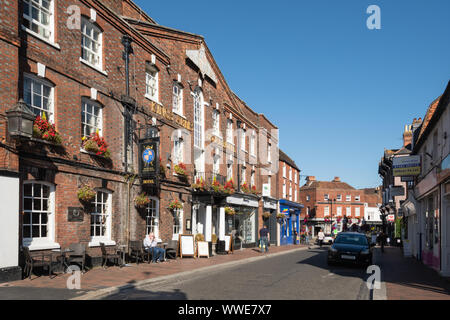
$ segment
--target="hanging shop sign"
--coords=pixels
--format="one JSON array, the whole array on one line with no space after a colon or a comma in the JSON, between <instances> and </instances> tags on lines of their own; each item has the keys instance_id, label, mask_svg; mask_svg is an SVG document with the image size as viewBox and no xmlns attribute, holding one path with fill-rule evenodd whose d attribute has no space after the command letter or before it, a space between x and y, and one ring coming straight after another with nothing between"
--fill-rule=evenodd
<instances>
[{"instance_id":1,"label":"hanging shop sign","mask_svg":"<svg viewBox=\"0 0 450 320\"><path fill-rule=\"evenodd\" d=\"M143 140L139 142L139 175L142 180L142 184L153 185L157 185L158 181L159 171L159 139L155 138L156 139L149 139Z\"/></svg>"},{"instance_id":2,"label":"hanging shop sign","mask_svg":"<svg viewBox=\"0 0 450 320\"><path fill-rule=\"evenodd\" d=\"M393 175L396 176L416 176L420 174L421 170L421 166L420 155L414 155L410 156L394 157L393 162Z\"/></svg>"}]
</instances>

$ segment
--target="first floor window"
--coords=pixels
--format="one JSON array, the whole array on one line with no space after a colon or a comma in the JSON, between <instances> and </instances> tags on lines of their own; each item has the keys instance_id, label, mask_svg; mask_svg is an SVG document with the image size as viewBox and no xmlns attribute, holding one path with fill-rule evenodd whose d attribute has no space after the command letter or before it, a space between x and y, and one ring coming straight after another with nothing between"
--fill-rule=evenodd
<instances>
[{"instance_id":1,"label":"first floor window","mask_svg":"<svg viewBox=\"0 0 450 320\"><path fill-rule=\"evenodd\" d=\"M329 216L329 207L327 206L325 207L324 208L324 216Z\"/></svg>"},{"instance_id":2,"label":"first floor window","mask_svg":"<svg viewBox=\"0 0 450 320\"><path fill-rule=\"evenodd\" d=\"M181 139L177 138L174 142L174 164L177 164L183 162L183 142Z\"/></svg>"},{"instance_id":3,"label":"first floor window","mask_svg":"<svg viewBox=\"0 0 450 320\"><path fill-rule=\"evenodd\" d=\"M342 216L342 207L337 207L337 216Z\"/></svg>"},{"instance_id":4,"label":"first floor window","mask_svg":"<svg viewBox=\"0 0 450 320\"><path fill-rule=\"evenodd\" d=\"M360 209L361 208L357 207L355 209L355 216L358 217L360 216Z\"/></svg>"},{"instance_id":5,"label":"first floor window","mask_svg":"<svg viewBox=\"0 0 450 320\"><path fill-rule=\"evenodd\" d=\"M35 182L25 182L23 188L23 239L45 238L49 238L49 220L54 218L51 202L53 194L53 186L47 183Z\"/></svg>"},{"instance_id":6,"label":"first floor window","mask_svg":"<svg viewBox=\"0 0 450 320\"><path fill-rule=\"evenodd\" d=\"M173 112L178 113L176 114L182 115L183 111L182 109L183 101L183 90L180 84L176 82L175 82L173 86Z\"/></svg>"},{"instance_id":7,"label":"first floor window","mask_svg":"<svg viewBox=\"0 0 450 320\"><path fill-rule=\"evenodd\" d=\"M220 124L219 120L220 118L219 111L215 110L214 109L212 114L213 122L213 126L214 134L219 135L220 133Z\"/></svg>"},{"instance_id":8,"label":"first floor window","mask_svg":"<svg viewBox=\"0 0 450 320\"><path fill-rule=\"evenodd\" d=\"M24 100L28 105L33 113L37 116L43 116L44 111L48 120L53 120L53 87L46 81L41 80L36 77L28 75L24 75Z\"/></svg>"},{"instance_id":9,"label":"first floor window","mask_svg":"<svg viewBox=\"0 0 450 320\"><path fill-rule=\"evenodd\" d=\"M233 178L232 164L228 164L227 169L227 180L229 180Z\"/></svg>"},{"instance_id":10,"label":"first floor window","mask_svg":"<svg viewBox=\"0 0 450 320\"><path fill-rule=\"evenodd\" d=\"M99 104L87 99L82 101L82 110L81 114L82 130L82 137L90 135L98 130L100 137L102 134L102 112L101 108Z\"/></svg>"},{"instance_id":11,"label":"first floor window","mask_svg":"<svg viewBox=\"0 0 450 320\"><path fill-rule=\"evenodd\" d=\"M147 205L146 210L146 234L153 232L158 239L158 235L159 237L158 226L159 215L158 208L158 201L154 199L150 199L150 203Z\"/></svg>"},{"instance_id":12,"label":"first floor window","mask_svg":"<svg viewBox=\"0 0 450 320\"><path fill-rule=\"evenodd\" d=\"M97 191L93 204L94 211L91 214L91 238L109 238L110 234L110 230L111 202L111 193L102 191Z\"/></svg>"},{"instance_id":13,"label":"first floor window","mask_svg":"<svg viewBox=\"0 0 450 320\"><path fill-rule=\"evenodd\" d=\"M82 30L82 41L81 46L82 50L81 57L83 60L96 67L102 68L102 33L100 29L86 18L82 17L81 32Z\"/></svg>"},{"instance_id":14,"label":"first floor window","mask_svg":"<svg viewBox=\"0 0 450 320\"><path fill-rule=\"evenodd\" d=\"M151 99L155 101L158 101L158 72L155 70L147 70L146 75L146 96Z\"/></svg>"},{"instance_id":15,"label":"first floor window","mask_svg":"<svg viewBox=\"0 0 450 320\"><path fill-rule=\"evenodd\" d=\"M346 207L346 216L351 216L351 207Z\"/></svg>"}]
</instances>

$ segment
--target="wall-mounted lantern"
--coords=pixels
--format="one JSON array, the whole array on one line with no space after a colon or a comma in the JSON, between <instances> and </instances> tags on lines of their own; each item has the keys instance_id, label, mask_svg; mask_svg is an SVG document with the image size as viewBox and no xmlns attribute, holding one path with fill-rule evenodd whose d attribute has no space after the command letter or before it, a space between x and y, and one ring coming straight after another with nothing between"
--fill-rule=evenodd
<instances>
[{"instance_id":1,"label":"wall-mounted lantern","mask_svg":"<svg viewBox=\"0 0 450 320\"><path fill-rule=\"evenodd\" d=\"M9 135L13 138L31 138L33 133L33 123L36 116L28 107L24 100L20 98L20 101L12 108L6 112L7 117L8 121L8 127Z\"/></svg>"}]
</instances>

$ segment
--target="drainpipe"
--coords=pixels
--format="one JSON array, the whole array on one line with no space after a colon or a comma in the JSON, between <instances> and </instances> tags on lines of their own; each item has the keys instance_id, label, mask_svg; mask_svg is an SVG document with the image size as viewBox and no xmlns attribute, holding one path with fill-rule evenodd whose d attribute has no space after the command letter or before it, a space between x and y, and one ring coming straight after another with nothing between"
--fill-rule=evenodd
<instances>
[{"instance_id":1,"label":"drainpipe","mask_svg":"<svg viewBox=\"0 0 450 320\"><path fill-rule=\"evenodd\" d=\"M124 48L123 54L123 58L125 61L125 74L126 94L126 98L129 98L130 89L129 86L129 56L133 51L131 45L132 39L128 34L123 35L121 43L123 44ZM129 108L127 104L123 104L124 106L124 119L125 117L124 133L125 141L124 141L125 171L127 174L128 170L128 148L130 132L131 128L130 127L130 112Z\"/></svg>"}]
</instances>

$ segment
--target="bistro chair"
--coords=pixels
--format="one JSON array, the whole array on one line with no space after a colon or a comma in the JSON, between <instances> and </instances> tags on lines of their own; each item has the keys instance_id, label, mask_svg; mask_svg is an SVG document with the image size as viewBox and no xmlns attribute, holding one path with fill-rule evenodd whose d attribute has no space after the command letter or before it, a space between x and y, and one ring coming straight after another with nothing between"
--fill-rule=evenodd
<instances>
[{"instance_id":1,"label":"bistro chair","mask_svg":"<svg viewBox=\"0 0 450 320\"><path fill-rule=\"evenodd\" d=\"M74 243L69 246L69 247L72 251L67 259L69 265L72 263L76 263L81 265L81 270L84 274L85 270L86 249L86 248L84 244L80 243Z\"/></svg>"},{"instance_id":2,"label":"bistro chair","mask_svg":"<svg viewBox=\"0 0 450 320\"><path fill-rule=\"evenodd\" d=\"M114 264L122 265L121 261L122 259L120 254L114 247L114 252L108 252L108 250L106 248L104 243L100 243L102 255L102 267L106 269L105 267L107 263L108 259L109 260L114 262Z\"/></svg>"},{"instance_id":3,"label":"bistro chair","mask_svg":"<svg viewBox=\"0 0 450 320\"><path fill-rule=\"evenodd\" d=\"M140 241L130 241L129 254L130 258L134 258L135 259L137 264L139 264L139 260L145 261L146 256L149 257L144 250L143 245L144 244Z\"/></svg>"},{"instance_id":4,"label":"bistro chair","mask_svg":"<svg viewBox=\"0 0 450 320\"><path fill-rule=\"evenodd\" d=\"M48 274L50 278L53 271L53 256L51 253L47 253L41 252L42 253L31 254L28 247L23 247L23 251L25 258L25 264L24 273L31 281L31 276L32 272L35 267L42 267L43 269L48 268Z\"/></svg>"},{"instance_id":5,"label":"bistro chair","mask_svg":"<svg viewBox=\"0 0 450 320\"><path fill-rule=\"evenodd\" d=\"M172 259L177 259L178 251L178 240L169 240L166 249L166 254L167 258Z\"/></svg>"}]
</instances>

